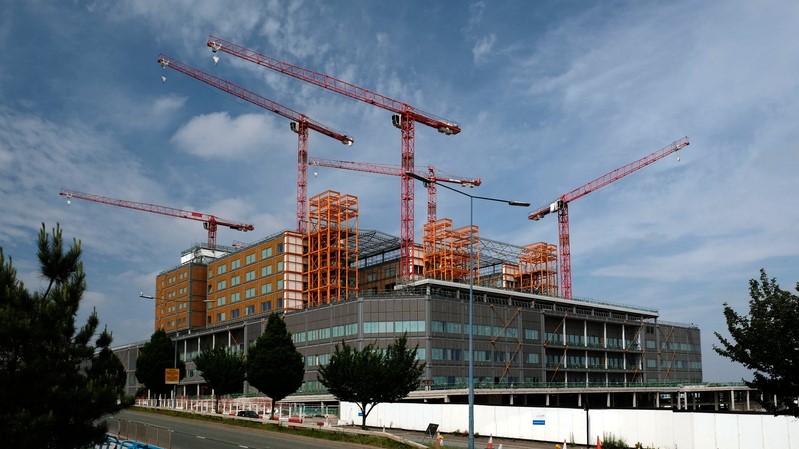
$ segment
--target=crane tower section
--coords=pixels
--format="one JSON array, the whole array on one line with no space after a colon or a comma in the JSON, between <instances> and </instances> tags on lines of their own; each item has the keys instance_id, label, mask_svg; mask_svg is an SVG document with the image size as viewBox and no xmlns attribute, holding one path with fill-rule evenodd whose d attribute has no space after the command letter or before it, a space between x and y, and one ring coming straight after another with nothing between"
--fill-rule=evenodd
<instances>
[{"instance_id":1,"label":"crane tower section","mask_svg":"<svg viewBox=\"0 0 799 449\"><path fill-rule=\"evenodd\" d=\"M208 246L212 249L216 247L216 235L218 226L223 226L231 229L245 232L254 230L254 225L236 222L219 218L213 215L152 204L111 198L72 190L62 189L59 194L68 198L68 199L75 198L142 211L203 222L203 226L208 232Z\"/></svg>"},{"instance_id":2,"label":"crane tower section","mask_svg":"<svg viewBox=\"0 0 799 449\"><path fill-rule=\"evenodd\" d=\"M192 67L165 55L161 54L157 61L164 69L170 68L238 97L255 105L273 112L290 120L290 129L298 135L298 164L296 214L297 218L297 230L302 234L306 234L307 214L307 167L309 130L312 130L349 146L354 143L353 138L310 118L303 114L235 84Z\"/></svg>"},{"instance_id":3,"label":"crane tower section","mask_svg":"<svg viewBox=\"0 0 799 449\"><path fill-rule=\"evenodd\" d=\"M536 221L551 213L558 212L559 250L560 293L562 297L571 298L572 294L568 208L569 203L639 170L689 145L688 137L684 137L642 158L618 168L564 194L548 205L539 208L528 215L528 219Z\"/></svg>"}]
</instances>

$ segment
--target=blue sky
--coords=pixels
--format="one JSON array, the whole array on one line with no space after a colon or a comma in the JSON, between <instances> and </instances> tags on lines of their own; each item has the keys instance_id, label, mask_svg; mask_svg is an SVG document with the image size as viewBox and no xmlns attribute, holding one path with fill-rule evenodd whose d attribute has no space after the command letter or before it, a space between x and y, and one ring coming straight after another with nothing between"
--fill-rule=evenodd
<instances>
[{"instance_id":1,"label":"blue sky","mask_svg":"<svg viewBox=\"0 0 799 449\"><path fill-rule=\"evenodd\" d=\"M726 333L721 304L727 302L743 313L748 310L748 282L764 268L788 290L799 280L798 208L794 197L799 189L799 45L795 37L799 3L788 1L661 2L617 1L385 2L241 1L231 4L215 1L84 1L62 2L3 0L0 26L3 54L0 66L0 244L29 288L40 288L34 244L41 223L62 225L67 236L81 240L89 286L81 316L94 307L119 344L147 339L153 330L152 304L138 298L139 291L153 292L155 274L179 264L180 251L207 239L201 223L76 200L69 207L58 193L61 188L203 212L256 225L254 234L220 229L217 243L248 242L294 226L296 190L296 138L285 119L170 70L164 84L156 58L162 53L263 95L356 138L352 148L312 132L309 145L311 157L400 164L400 138L389 113L223 54L215 67L205 41L210 33L290 63L326 73L461 124L461 134L447 137L419 124L416 131L416 164L484 181L474 194L545 204L571 189L688 135L691 146L611 185L572 202L570 210L573 288L575 296L658 309L664 321L698 324L702 331L705 381L738 381L747 372L713 353L714 331ZM309 171L309 195L330 189L359 197L360 227L399 235L399 179L321 168ZM557 221L554 215L538 222L527 221L527 210L476 201L474 220L484 237L520 245L541 241L557 243ZM469 221L467 198L439 189L438 214L463 227ZM416 241L425 215L424 189L416 185Z\"/></svg>"}]
</instances>

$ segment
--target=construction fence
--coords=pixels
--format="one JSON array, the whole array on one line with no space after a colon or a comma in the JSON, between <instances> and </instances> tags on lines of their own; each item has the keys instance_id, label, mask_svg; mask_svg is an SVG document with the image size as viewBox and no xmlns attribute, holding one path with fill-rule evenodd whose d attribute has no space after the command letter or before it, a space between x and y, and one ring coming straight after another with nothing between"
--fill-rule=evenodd
<instances>
[{"instance_id":1,"label":"construction fence","mask_svg":"<svg viewBox=\"0 0 799 449\"><path fill-rule=\"evenodd\" d=\"M592 447L598 437L602 439L609 435L625 441L629 447L640 447L666 449L701 449L712 448L735 449L799 449L799 420L792 417L755 413L709 413L665 410L611 409L584 410L580 409L474 405L474 431L478 435L558 443L566 441L585 446L587 438ZM468 406L464 404L395 403L397 404L378 404L366 419L369 426L420 431L425 431L430 423L435 423L442 434L467 431L468 427ZM357 404L341 402L341 420L342 424L361 423Z\"/></svg>"}]
</instances>

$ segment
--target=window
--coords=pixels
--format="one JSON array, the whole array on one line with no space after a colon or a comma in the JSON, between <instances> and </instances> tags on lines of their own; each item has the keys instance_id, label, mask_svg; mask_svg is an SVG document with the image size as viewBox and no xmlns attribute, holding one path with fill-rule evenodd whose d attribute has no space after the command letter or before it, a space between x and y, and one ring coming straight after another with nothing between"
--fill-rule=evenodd
<instances>
[{"instance_id":1,"label":"window","mask_svg":"<svg viewBox=\"0 0 799 449\"><path fill-rule=\"evenodd\" d=\"M217 275L219 275L223 274L227 271L226 269L226 265L224 264L217 266Z\"/></svg>"},{"instance_id":2,"label":"window","mask_svg":"<svg viewBox=\"0 0 799 449\"><path fill-rule=\"evenodd\" d=\"M283 290L283 280L278 280L277 283L277 290Z\"/></svg>"},{"instance_id":3,"label":"window","mask_svg":"<svg viewBox=\"0 0 799 449\"><path fill-rule=\"evenodd\" d=\"M367 281L369 282L373 282L377 280L377 272L372 271L374 272L369 272L367 275Z\"/></svg>"},{"instance_id":4,"label":"window","mask_svg":"<svg viewBox=\"0 0 799 449\"><path fill-rule=\"evenodd\" d=\"M395 276L396 274L396 267L388 267L390 268L386 268L384 272L385 274L384 278L390 278Z\"/></svg>"},{"instance_id":5,"label":"window","mask_svg":"<svg viewBox=\"0 0 799 449\"><path fill-rule=\"evenodd\" d=\"M226 299L226 297L224 296L220 296L222 297L217 298L216 304L217 306L221 306L225 305Z\"/></svg>"},{"instance_id":6,"label":"window","mask_svg":"<svg viewBox=\"0 0 799 449\"><path fill-rule=\"evenodd\" d=\"M240 259L236 259L232 261L231 262L231 269L235 269L240 267Z\"/></svg>"},{"instance_id":7,"label":"window","mask_svg":"<svg viewBox=\"0 0 799 449\"><path fill-rule=\"evenodd\" d=\"M230 297L230 301L231 303L236 302L240 300L240 293L238 292L234 292L236 293L231 293Z\"/></svg>"},{"instance_id":8,"label":"window","mask_svg":"<svg viewBox=\"0 0 799 449\"><path fill-rule=\"evenodd\" d=\"M250 305L245 307L245 315L251 315L255 313L255 307L254 305Z\"/></svg>"},{"instance_id":9,"label":"window","mask_svg":"<svg viewBox=\"0 0 799 449\"><path fill-rule=\"evenodd\" d=\"M284 252L284 245L283 243L279 243L278 246L278 253L281 254Z\"/></svg>"},{"instance_id":10,"label":"window","mask_svg":"<svg viewBox=\"0 0 799 449\"><path fill-rule=\"evenodd\" d=\"M538 340L539 336L539 331L536 329L525 329L524 331L525 337L525 339L532 340Z\"/></svg>"},{"instance_id":11,"label":"window","mask_svg":"<svg viewBox=\"0 0 799 449\"><path fill-rule=\"evenodd\" d=\"M262 278L264 276L271 275L272 273L272 265L267 265L261 268L261 274Z\"/></svg>"},{"instance_id":12,"label":"window","mask_svg":"<svg viewBox=\"0 0 799 449\"><path fill-rule=\"evenodd\" d=\"M245 259L245 264L249 265L250 264L255 262L255 254L248 254Z\"/></svg>"},{"instance_id":13,"label":"window","mask_svg":"<svg viewBox=\"0 0 799 449\"><path fill-rule=\"evenodd\" d=\"M240 276L237 275L232 277L231 278L230 282L231 281L230 285L233 286L238 285L240 282Z\"/></svg>"},{"instance_id":14,"label":"window","mask_svg":"<svg viewBox=\"0 0 799 449\"><path fill-rule=\"evenodd\" d=\"M226 281L224 280L217 282L217 290L221 290L226 288Z\"/></svg>"},{"instance_id":15,"label":"window","mask_svg":"<svg viewBox=\"0 0 799 449\"><path fill-rule=\"evenodd\" d=\"M537 353L527 353L526 356L526 363L529 364L539 364L540 362L540 355Z\"/></svg>"},{"instance_id":16,"label":"window","mask_svg":"<svg viewBox=\"0 0 799 449\"><path fill-rule=\"evenodd\" d=\"M272 248L270 247L268 248L266 248L261 251L261 258L264 259L272 256Z\"/></svg>"},{"instance_id":17,"label":"window","mask_svg":"<svg viewBox=\"0 0 799 449\"><path fill-rule=\"evenodd\" d=\"M255 278L255 271L250 271L245 274L245 281L250 282L248 281L253 281Z\"/></svg>"},{"instance_id":18,"label":"window","mask_svg":"<svg viewBox=\"0 0 799 449\"><path fill-rule=\"evenodd\" d=\"M284 306L284 301L282 297L280 298L278 298L277 303L278 308L282 309Z\"/></svg>"},{"instance_id":19,"label":"window","mask_svg":"<svg viewBox=\"0 0 799 449\"><path fill-rule=\"evenodd\" d=\"M240 310L238 309L234 309L232 310L230 315L231 319L234 319L239 317Z\"/></svg>"},{"instance_id":20,"label":"window","mask_svg":"<svg viewBox=\"0 0 799 449\"><path fill-rule=\"evenodd\" d=\"M226 317L225 312L220 312L222 313L218 313L216 317L216 321L219 322L225 321Z\"/></svg>"},{"instance_id":21,"label":"window","mask_svg":"<svg viewBox=\"0 0 799 449\"><path fill-rule=\"evenodd\" d=\"M271 310L271 302L267 301L261 303L261 311L264 312Z\"/></svg>"},{"instance_id":22,"label":"window","mask_svg":"<svg viewBox=\"0 0 799 449\"><path fill-rule=\"evenodd\" d=\"M272 290L272 283L266 283L261 286L261 294L266 294L271 292Z\"/></svg>"},{"instance_id":23,"label":"window","mask_svg":"<svg viewBox=\"0 0 799 449\"><path fill-rule=\"evenodd\" d=\"M278 272L282 272L284 269L284 263L283 261L279 261L277 265L277 270Z\"/></svg>"},{"instance_id":24,"label":"window","mask_svg":"<svg viewBox=\"0 0 799 449\"><path fill-rule=\"evenodd\" d=\"M256 291L257 290L254 287L246 289L245 294L245 298L248 299L255 297Z\"/></svg>"}]
</instances>

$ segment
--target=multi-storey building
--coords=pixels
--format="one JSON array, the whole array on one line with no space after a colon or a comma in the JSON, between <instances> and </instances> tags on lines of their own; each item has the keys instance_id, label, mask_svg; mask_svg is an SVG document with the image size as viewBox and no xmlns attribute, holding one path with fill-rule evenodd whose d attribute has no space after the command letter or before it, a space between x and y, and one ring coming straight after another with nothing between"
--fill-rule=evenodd
<instances>
[{"instance_id":1,"label":"multi-storey building","mask_svg":"<svg viewBox=\"0 0 799 449\"><path fill-rule=\"evenodd\" d=\"M556 247L541 243L520 247L479 237L477 226L454 229L448 219L426 224L424 243L413 248L413 279L399 279L399 239L381 232L357 228L357 198L329 191L311 199L308 235L283 230L247 246L208 248L200 244L182 253L181 264L157 275L155 325L177 338L177 352L187 363L188 377L181 382L182 395L204 394L204 382L191 361L202 349L222 344L242 353L261 335L268 314L281 312L307 367L301 394L320 393L317 372L342 341L360 348L373 341L382 346L407 333L411 345L418 345L418 358L427 364L422 384L425 390L449 389L465 386L469 353L467 344L470 291L474 306L473 323L475 381L478 388L624 387L666 382L696 383L702 380L700 330L694 326L662 322L656 309L557 297ZM123 360L130 369L131 346Z\"/></svg>"}]
</instances>

